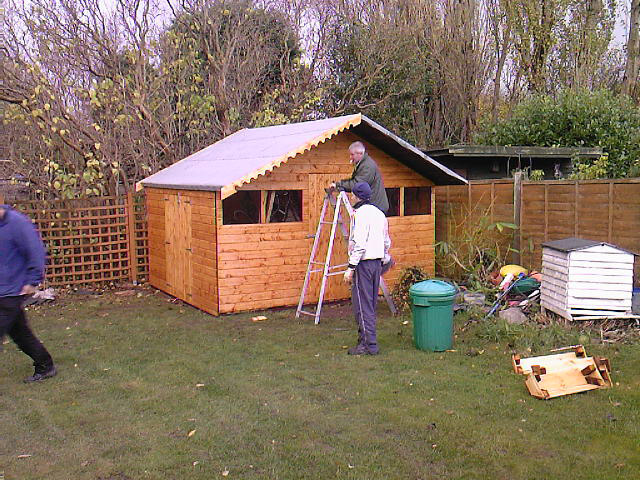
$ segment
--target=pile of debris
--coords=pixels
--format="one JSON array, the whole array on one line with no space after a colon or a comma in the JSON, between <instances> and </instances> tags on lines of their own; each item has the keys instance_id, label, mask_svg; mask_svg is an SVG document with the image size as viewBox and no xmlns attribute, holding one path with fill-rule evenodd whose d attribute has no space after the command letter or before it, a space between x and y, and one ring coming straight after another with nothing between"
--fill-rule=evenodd
<instances>
[{"instance_id":1,"label":"pile of debris","mask_svg":"<svg viewBox=\"0 0 640 480\"><path fill-rule=\"evenodd\" d=\"M506 265L498 271L493 272L488 280L488 288L497 289L495 302L489 307L485 305L486 297L484 293L465 291L462 295L463 304L458 306L458 309L474 306L483 309L487 318L497 313L500 317L506 319L509 323L518 324L525 323L528 319L527 315L538 311L540 295L541 273L533 271L529 273L526 269L518 265Z\"/></svg>"},{"instance_id":2,"label":"pile of debris","mask_svg":"<svg viewBox=\"0 0 640 480\"><path fill-rule=\"evenodd\" d=\"M624 343L637 343L640 339L640 319L603 319L601 320L580 321L580 326L584 329L599 333L599 342L605 344Z\"/></svg>"},{"instance_id":3,"label":"pile of debris","mask_svg":"<svg viewBox=\"0 0 640 480\"><path fill-rule=\"evenodd\" d=\"M543 281L542 274L535 271L528 272L525 268L518 265L507 265L490 274L481 288L484 291L471 291L461 287L462 291L454 310L462 310L474 308L484 311L484 317L480 318L476 316L468 321L464 328L469 324L496 315L512 324L524 324L531 320L536 323L549 324L556 315L550 310L541 308L541 285ZM601 343L614 343L633 342L640 339L640 317L636 314L630 314L596 317L576 317L580 324L581 329L598 332ZM635 312L640 308L640 289L634 289L633 297ZM492 297L495 292L495 300L490 305L487 301L487 296Z\"/></svg>"},{"instance_id":4,"label":"pile of debris","mask_svg":"<svg viewBox=\"0 0 640 480\"><path fill-rule=\"evenodd\" d=\"M24 306L35 305L40 305L44 303L52 302L58 297L58 293L54 288L48 287L50 288L36 290L32 295L26 298L24 302Z\"/></svg>"}]
</instances>

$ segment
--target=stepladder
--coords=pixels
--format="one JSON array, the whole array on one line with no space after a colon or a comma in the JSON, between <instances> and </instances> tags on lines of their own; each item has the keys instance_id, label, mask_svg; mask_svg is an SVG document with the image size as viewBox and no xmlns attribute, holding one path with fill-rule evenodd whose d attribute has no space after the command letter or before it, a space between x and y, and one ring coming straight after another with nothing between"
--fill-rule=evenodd
<instances>
[{"instance_id":1,"label":"stepladder","mask_svg":"<svg viewBox=\"0 0 640 480\"><path fill-rule=\"evenodd\" d=\"M296 313L296 318L305 315L314 317L315 324L319 324L325 293L330 277L344 274L348 266L346 263L331 265L333 249L335 245L336 234L339 228L344 240L348 242L350 225L355 212L345 192L341 191L336 194L334 190L327 189L327 193L324 199L313 243ZM313 310L304 310L305 301L313 275L321 275L318 299ZM396 309L388 289L382 277L380 277L380 288L391 312L396 315ZM323 260L319 253L322 234L326 228L330 228L327 251ZM330 220L326 218L328 213L330 216ZM346 212L346 217L342 212Z\"/></svg>"}]
</instances>

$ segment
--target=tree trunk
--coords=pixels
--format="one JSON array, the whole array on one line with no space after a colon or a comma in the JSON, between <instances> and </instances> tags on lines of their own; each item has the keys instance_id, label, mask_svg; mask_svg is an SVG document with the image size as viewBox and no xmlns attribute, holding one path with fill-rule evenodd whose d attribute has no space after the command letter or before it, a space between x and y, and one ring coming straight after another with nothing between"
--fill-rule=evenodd
<instances>
[{"instance_id":1,"label":"tree trunk","mask_svg":"<svg viewBox=\"0 0 640 480\"><path fill-rule=\"evenodd\" d=\"M627 44L627 59L623 83L623 92L629 95L633 95L635 91L638 76L640 49L640 0L632 0L631 4L628 43Z\"/></svg>"},{"instance_id":2,"label":"tree trunk","mask_svg":"<svg viewBox=\"0 0 640 480\"><path fill-rule=\"evenodd\" d=\"M416 96L413 101L414 105L414 129L416 141L416 145L420 148L427 148L427 143L426 139L427 129L425 115L425 111L424 98L421 96Z\"/></svg>"},{"instance_id":3,"label":"tree trunk","mask_svg":"<svg viewBox=\"0 0 640 480\"><path fill-rule=\"evenodd\" d=\"M497 118L498 106L500 94L501 80L509 48L510 40L510 32L511 34L510 26L507 26L503 36L503 45L497 63L496 74L494 80L494 88L492 102L492 121L496 122Z\"/></svg>"},{"instance_id":4,"label":"tree trunk","mask_svg":"<svg viewBox=\"0 0 640 480\"><path fill-rule=\"evenodd\" d=\"M547 69L546 62L551 45L552 29L554 25L554 20L553 3L548 0L541 0L540 23L537 34L535 30L532 33L533 43L533 51L531 59L529 84L530 90L536 93L544 93L546 90Z\"/></svg>"},{"instance_id":5,"label":"tree trunk","mask_svg":"<svg viewBox=\"0 0 640 480\"><path fill-rule=\"evenodd\" d=\"M588 81L592 76L594 65L594 42L597 37L597 33L598 24L602 16L604 5L602 0L588 0L585 8L584 17L584 27L581 33L574 67L575 71L573 77L568 84L572 87L589 88Z\"/></svg>"}]
</instances>

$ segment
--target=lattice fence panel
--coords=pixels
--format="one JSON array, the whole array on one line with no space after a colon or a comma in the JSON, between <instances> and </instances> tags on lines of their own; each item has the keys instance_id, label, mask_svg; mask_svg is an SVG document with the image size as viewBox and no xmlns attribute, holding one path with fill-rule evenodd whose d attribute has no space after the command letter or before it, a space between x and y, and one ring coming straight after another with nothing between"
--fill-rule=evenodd
<instances>
[{"instance_id":1,"label":"lattice fence panel","mask_svg":"<svg viewBox=\"0 0 640 480\"><path fill-rule=\"evenodd\" d=\"M25 201L14 204L15 208L29 216L38 227L48 251L48 260L46 280L48 285L57 286L117 283L125 280L134 281L145 281L148 274L148 257L146 215L143 194L129 195L123 196L57 201Z\"/></svg>"},{"instance_id":2,"label":"lattice fence panel","mask_svg":"<svg viewBox=\"0 0 640 480\"><path fill-rule=\"evenodd\" d=\"M148 235L147 219L145 199L144 193L138 193L130 196L132 208L130 218L133 218L133 235L134 243L132 251L133 253L133 265L135 266L133 273L135 280L139 281L148 280L149 268L149 258Z\"/></svg>"}]
</instances>

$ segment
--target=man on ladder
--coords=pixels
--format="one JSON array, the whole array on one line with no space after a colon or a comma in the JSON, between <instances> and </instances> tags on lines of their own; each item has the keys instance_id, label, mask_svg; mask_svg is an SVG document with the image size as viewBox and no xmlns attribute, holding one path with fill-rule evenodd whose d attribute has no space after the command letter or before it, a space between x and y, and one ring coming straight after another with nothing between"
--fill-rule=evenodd
<instances>
[{"instance_id":1,"label":"man on ladder","mask_svg":"<svg viewBox=\"0 0 640 480\"><path fill-rule=\"evenodd\" d=\"M369 156L363 143L358 141L352 143L349 147L350 162L354 167L351 178L337 181L330 184L330 188L354 193L351 191L357 183L364 182L368 183L372 190L370 203L379 208L386 216L389 209L389 203L383 180L378 166L374 160ZM382 275L383 275L396 264L392 258L383 268Z\"/></svg>"},{"instance_id":2,"label":"man on ladder","mask_svg":"<svg viewBox=\"0 0 640 480\"><path fill-rule=\"evenodd\" d=\"M388 222L381 210L370 203L372 191L368 183L364 182L358 182L352 188L352 192L360 201L354 205L355 214L352 221L349 238L349 252L348 267L344 274L344 281L351 284L352 302L355 318L358 325L358 344L347 351L351 355L377 355L379 351L377 343L376 324L376 310L382 265L390 261L389 251L391 244L388 232Z\"/></svg>"},{"instance_id":3,"label":"man on ladder","mask_svg":"<svg viewBox=\"0 0 640 480\"><path fill-rule=\"evenodd\" d=\"M370 202L381 210L385 214L388 212L389 204L387 195L379 168L373 159L367 153L364 145L360 140L352 143L349 147L350 162L355 166L351 178L333 182L330 186L330 188L351 192L355 185L360 182L364 182L368 183L372 191Z\"/></svg>"}]
</instances>

